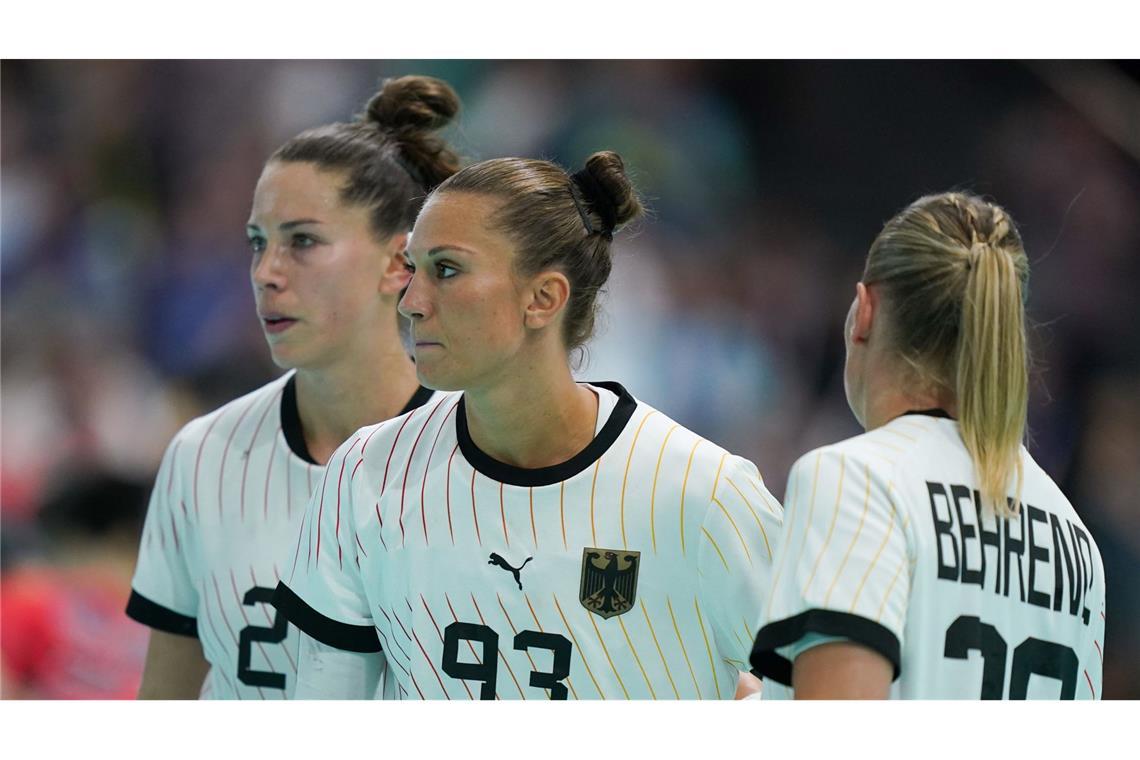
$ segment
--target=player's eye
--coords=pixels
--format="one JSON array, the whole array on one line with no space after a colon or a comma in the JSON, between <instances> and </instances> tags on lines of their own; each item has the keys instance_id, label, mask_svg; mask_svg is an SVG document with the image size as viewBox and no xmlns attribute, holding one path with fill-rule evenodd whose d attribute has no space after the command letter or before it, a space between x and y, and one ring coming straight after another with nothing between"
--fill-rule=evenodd
<instances>
[{"instance_id":1,"label":"player's eye","mask_svg":"<svg viewBox=\"0 0 1140 760\"><path fill-rule=\"evenodd\" d=\"M302 233L295 233L291 238L291 245L295 248L309 248L316 245L317 241L309 235Z\"/></svg>"},{"instance_id":2,"label":"player's eye","mask_svg":"<svg viewBox=\"0 0 1140 760\"><path fill-rule=\"evenodd\" d=\"M405 271L414 274L416 270L415 266L408 257L404 257L403 266L404 264Z\"/></svg>"},{"instance_id":3,"label":"player's eye","mask_svg":"<svg viewBox=\"0 0 1140 760\"><path fill-rule=\"evenodd\" d=\"M437 277L440 279L447 279L453 277L458 273L458 269L444 262L437 262L436 267Z\"/></svg>"},{"instance_id":4,"label":"player's eye","mask_svg":"<svg viewBox=\"0 0 1140 760\"><path fill-rule=\"evenodd\" d=\"M248 236L248 244L252 252L253 253L258 254L264 252L267 242L264 237L258 235Z\"/></svg>"}]
</instances>

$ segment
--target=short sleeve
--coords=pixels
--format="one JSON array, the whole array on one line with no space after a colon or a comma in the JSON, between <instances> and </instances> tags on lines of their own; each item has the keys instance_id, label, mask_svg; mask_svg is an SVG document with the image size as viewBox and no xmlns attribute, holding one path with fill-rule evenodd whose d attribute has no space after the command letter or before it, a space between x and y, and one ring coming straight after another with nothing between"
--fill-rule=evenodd
<instances>
[{"instance_id":1,"label":"short sleeve","mask_svg":"<svg viewBox=\"0 0 1140 760\"><path fill-rule=\"evenodd\" d=\"M711 626L717 649L723 659L740 670L749 670L747 661L763 600L770 586L773 556L781 529L783 509L765 487L754 463L730 454L716 481L711 504L702 523L698 557L700 600Z\"/></svg>"},{"instance_id":2,"label":"short sleeve","mask_svg":"<svg viewBox=\"0 0 1140 760\"><path fill-rule=\"evenodd\" d=\"M860 643L885 657L893 665L894 677L898 678L910 580L907 542L890 488L889 476L840 450L829 448L810 453L792 466L785 500L786 518L777 554L773 582L752 651L751 664L762 675L790 687L793 660L804 644L833 637Z\"/></svg>"},{"instance_id":3,"label":"short sleeve","mask_svg":"<svg viewBox=\"0 0 1140 760\"><path fill-rule=\"evenodd\" d=\"M352 471L361 461L361 440L355 436L338 449L328 463L321 485L312 495L301 525L297 541L286 561L290 574L277 585L272 603L288 620L314 639L328 646L355 652L379 652L381 648L375 629L359 569L353 505Z\"/></svg>"},{"instance_id":4,"label":"short sleeve","mask_svg":"<svg viewBox=\"0 0 1140 760\"><path fill-rule=\"evenodd\" d=\"M153 488L141 537L138 559L126 612L129 617L149 627L169 633L197 637L197 613L199 599L193 571L194 564L191 554L196 543L192 534L192 518L186 506L180 454L185 440L180 433L167 449Z\"/></svg>"}]
</instances>

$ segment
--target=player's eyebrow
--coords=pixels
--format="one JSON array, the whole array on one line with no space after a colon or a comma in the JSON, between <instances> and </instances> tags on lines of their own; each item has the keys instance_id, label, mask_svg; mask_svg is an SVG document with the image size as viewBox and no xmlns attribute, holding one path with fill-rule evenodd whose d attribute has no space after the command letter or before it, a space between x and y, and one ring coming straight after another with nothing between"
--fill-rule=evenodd
<instances>
[{"instance_id":1,"label":"player's eyebrow","mask_svg":"<svg viewBox=\"0 0 1140 760\"><path fill-rule=\"evenodd\" d=\"M321 220L305 218L306 219L291 220L283 223L278 226L281 231L288 231L302 225L311 224L318 225L322 224ZM260 226L253 222L248 222L246 226L247 230L261 230Z\"/></svg>"},{"instance_id":2,"label":"player's eyebrow","mask_svg":"<svg viewBox=\"0 0 1140 760\"><path fill-rule=\"evenodd\" d=\"M457 245L448 245L435 246L426 253L429 258L450 250L463 252L472 255L476 255L476 251Z\"/></svg>"}]
</instances>

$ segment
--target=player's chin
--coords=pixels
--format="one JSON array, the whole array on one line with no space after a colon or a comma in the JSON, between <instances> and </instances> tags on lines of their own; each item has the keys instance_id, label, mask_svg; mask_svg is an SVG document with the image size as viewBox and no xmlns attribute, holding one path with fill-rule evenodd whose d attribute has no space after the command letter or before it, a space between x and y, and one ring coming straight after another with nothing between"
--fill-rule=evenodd
<instances>
[{"instance_id":1,"label":"player's chin","mask_svg":"<svg viewBox=\"0 0 1140 760\"><path fill-rule=\"evenodd\" d=\"M463 390L466 386L461 376L440 357L431 356L429 352L417 352L416 359L416 370L419 383L428 389L445 392L450 391Z\"/></svg>"}]
</instances>

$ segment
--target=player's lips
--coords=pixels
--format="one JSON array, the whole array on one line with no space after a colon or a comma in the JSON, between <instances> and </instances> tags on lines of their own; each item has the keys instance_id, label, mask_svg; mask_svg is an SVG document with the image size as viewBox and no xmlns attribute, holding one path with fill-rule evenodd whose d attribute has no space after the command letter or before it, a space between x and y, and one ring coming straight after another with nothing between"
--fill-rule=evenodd
<instances>
[{"instance_id":1,"label":"player's lips","mask_svg":"<svg viewBox=\"0 0 1140 760\"><path fill-rule=\"evenodd\" d=\"M260 315L265 331L270 334L279 334L285 331L298 321L296 319L276 312L267 312Z\"/></svg>"},{"instance_id":2,"label":"player's lips","mask_svg":"<svg viewBox=\"0 0 1140 760\"><path fill-rule=\"evenodd\" d=\"M441 348L442 344L438 342L419 339L417 339L415 343L415 349L418 351L433 348Z\"/></svg>"}]
</instances>

